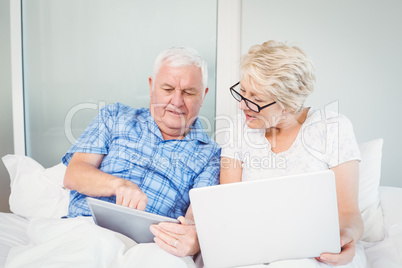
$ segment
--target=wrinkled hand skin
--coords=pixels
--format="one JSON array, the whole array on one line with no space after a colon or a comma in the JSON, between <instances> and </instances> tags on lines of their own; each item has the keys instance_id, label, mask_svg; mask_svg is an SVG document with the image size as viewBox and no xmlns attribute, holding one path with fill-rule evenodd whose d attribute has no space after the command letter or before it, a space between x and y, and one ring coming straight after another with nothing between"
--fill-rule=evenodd
<instances>
[{"instance_id":1,"label":"wrinkled hand skin","mask_svg":"<svg viewBox=\"0 0 402 268\"><path fill-rule=\"evenodd\" d=\"M175 223L162 222L157 225L152 225L150 228L151 232L155 235L154 241L158 246L167 252L176 256L181 257L193 255L199 252L200 248L194 222L182 216L181 215L178 219L181 224ZM176 244L176 247L173 246Z\"/></svg>"},{"instance_id":2,"label":"wrinkled hand skin","mask_svg":"<svg viewBox=\"0 0 402 268\"><path fill-rule=\"evenodd\" d=\"M148 200L148 199L145 193L135 184L129 181L125 180L124 180L122 184L117 187L116 192L116 204L121 205L140 210L145 211Z\"/></svg>"}]
</instances>

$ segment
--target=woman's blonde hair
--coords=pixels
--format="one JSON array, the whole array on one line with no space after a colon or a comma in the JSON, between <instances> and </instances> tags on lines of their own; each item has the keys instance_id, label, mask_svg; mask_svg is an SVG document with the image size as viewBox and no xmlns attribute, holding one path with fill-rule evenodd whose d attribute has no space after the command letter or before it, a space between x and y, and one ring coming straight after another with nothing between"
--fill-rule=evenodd
<instances>
[{"instance_id":1,"label":"woman's blonde hair","mask_svg":"<svg viewBox=\"0 0 402 268\"><path fill-rule=\"evenodd\" d=\"M315 81L314 67L312 62L302 50L295 46L291 47L280 42L272 41L268 41L260 45L254 45L249 50L241 59L240 69L242 79L247 79L257 92L260 89L262 93L274 98L281 107L294 114L300 112L304 105L305 99L313 92ZM260 87L255 87L256 83Z\"/></svg>"}]
</instances>

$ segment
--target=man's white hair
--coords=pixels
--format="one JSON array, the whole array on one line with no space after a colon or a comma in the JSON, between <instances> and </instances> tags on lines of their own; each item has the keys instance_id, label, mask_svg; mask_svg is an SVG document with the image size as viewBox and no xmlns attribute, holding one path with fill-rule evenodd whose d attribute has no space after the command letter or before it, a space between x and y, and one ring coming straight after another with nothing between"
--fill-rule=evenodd
<instances>
[{"instance_id":1,"label":"man's white hair","mask_svg":"<svg viewBox=\"0 0 402 268\"><path fill-rule=\"evenodd\" d=\"M153 71L153 78L155 79L162 65L165 64L170 67L177 68L190 66L194 65L195 66L200 67L202 75L202 81L204 91L207 87L208 81L208 70L207 65L205 61L199 54L195 49L188 47L184 47L178 46L180 47L173 47L163 51L158 55L155 61ZM153 87L154 90L154 84Z\"/></svg>"}]
</instances>

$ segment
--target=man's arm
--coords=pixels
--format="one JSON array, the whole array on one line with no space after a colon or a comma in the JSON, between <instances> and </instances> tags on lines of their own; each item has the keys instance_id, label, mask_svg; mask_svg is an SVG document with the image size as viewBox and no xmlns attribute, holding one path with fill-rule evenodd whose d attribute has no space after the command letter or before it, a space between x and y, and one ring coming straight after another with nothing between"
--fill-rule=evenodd
<instances>
[{"instance_id":1,"label":"man's arm","mask_svg":"<svg viewBox=\"0 0 402 268\"><path fill-rule=\"evenodd\" d=\"M164 250L171 254L181 257L194 255L200 251L200 248L197 234L193 218L191 204L188 209L185 217L181 216L178 219L181 224L179 224L164 222L151 226L151 231L155 236L154 240L156 244Z\"/></svg>"},{"instance_id":2,"label":"man's arm","mask_svg":"<svg viewBox=\"0 0 402 268\"><path fill-rule=\"evenodd\" d=\"M200 250L197 232L196 233L191 203L186 212L185 218L184 216L177 217L181 224L163 222L156 225L151 225L151 231L155 236L154 241L155 239L156 244L164 250L174 255L181 257L197 254ZM218 181L219 171L219 162L220 150L218 150L213 158L208 163L205 167L203 172L197 178L198 182L203 181L203 182L212 181L216 183Z\"/></svg>"},{"instance_id":3,"label":"man's arm","mask_svg":"<svg viewBox=\"0 0 402 268\"><path fill-rule=\"evenodd\" d=\"M178 217L180 224L163 222L156 225L152 225L150 229L155 236L154 240L162 249L174 255L181 257L193 255L199 252L200 248L196 231L191 204L190 204L186 212L185 217L182 216ZM218 183L220 167L219 163L220 155L220 149L216 149L213 156L209 160L195 180L194 187L203 187L216 184Z\"/></svg>"},{"instance_id":4,"label":"man's arm","mask_svg":"<svg viewBox=\"0 0 402 268\"><path fill-rule=\"evenodd\" d=\"M111 196L116 195L116 204L122 205L143 210L145 210L148 201L147 197L136 184L129 181L106 173L98 169L103 159L104 155L100 154L82 153L74 153L74 154L67 168L64 179L64 186L69 189L74 190L85 195L97 197L104 196Z\"/></svg>"}]
</instances>

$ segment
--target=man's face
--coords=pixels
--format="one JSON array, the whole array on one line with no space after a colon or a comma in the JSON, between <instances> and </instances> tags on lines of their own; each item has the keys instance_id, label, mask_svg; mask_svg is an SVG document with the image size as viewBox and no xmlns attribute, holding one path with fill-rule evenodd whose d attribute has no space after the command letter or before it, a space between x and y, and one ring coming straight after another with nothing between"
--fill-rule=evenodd
<instances>
[{"instance_id":1,"label":"man's face","mask_svg":"<svg viewBox=\"0 0 402 268\"><path fill-rule=\"evenodd\" d=\"M173 68L163 64L155 78L149 77L150 95L150 110L153 117L161 132L164 139L181 139L188 133L190 127L196 118L202 105L203 101L208 90L208 88L204 91L202 82L201 69L193 65L184 67Z\"/></svg>"}]
</instances>

